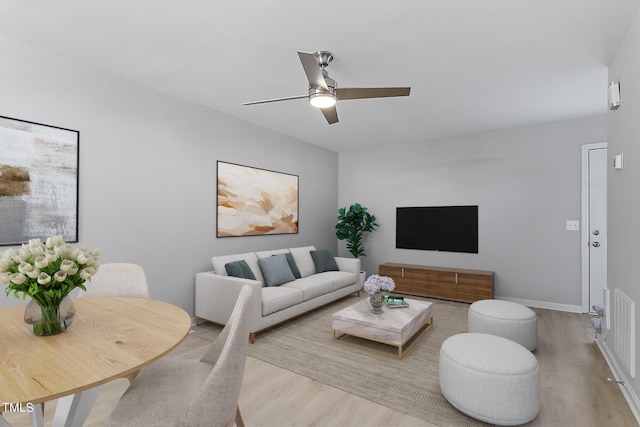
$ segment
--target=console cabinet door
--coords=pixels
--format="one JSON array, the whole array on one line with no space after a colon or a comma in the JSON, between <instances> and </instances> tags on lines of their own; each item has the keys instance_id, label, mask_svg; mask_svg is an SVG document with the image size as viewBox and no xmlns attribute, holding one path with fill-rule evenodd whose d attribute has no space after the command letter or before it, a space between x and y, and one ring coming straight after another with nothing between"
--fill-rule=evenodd
<instances>
[{"instance_id":1,"label":"console cabinet door","mask_svg":"<svg viewBox=\"0 0 640 427\"><path fill-rule=\"evenodd\" d=\"M455 283L455 274L451 272L435 270L428 270L428 277L429 277L427 289L428 296L438 298L451 299L452 295L451 290Z\"/></svg>"},{"instance_id":2,"label":"console cabinet door","mask_svg":"<svg viewBox=\"0 0 640 427\"><path fill-rule=\"evenodd\" d=\"M461 296L465 297L468 302L471 302L483 299L493 299L493 275L482 275L461 273L459 276L459 283Z\"/></svg>"},{"instance_id":3,"label":"console cabinet door","mask_svg":"<svg viewBox=\"0 0 640 427\"><path fill-rule=\"evenodd\" d=\"M391 277L394 281L396 286L395 291L402 293L411 293L412 286L409 277L405 278L404 271L405 269L402 267L383 265L379 265L379 275Z\"/></svg>"}]
</instances>

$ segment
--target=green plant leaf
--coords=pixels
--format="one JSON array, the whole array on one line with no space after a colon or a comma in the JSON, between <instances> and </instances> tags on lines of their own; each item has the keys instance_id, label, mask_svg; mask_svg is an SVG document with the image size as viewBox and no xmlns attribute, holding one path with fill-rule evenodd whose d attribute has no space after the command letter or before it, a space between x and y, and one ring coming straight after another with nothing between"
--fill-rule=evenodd
<instances>
[{"instance_id":1,"label":"green plant leaf","mask_svg":"<svg viewBox=\"0 0 640 427\"><path fill-rule=\"evenodd\" d=\"M347 249L355 258L366 256L362 241L364 232L373 232L378 225L374 216L367 212L367 208L357 203L350 205L348 210L345 208L339 208L338 213L338 222L335 227L336 229L336 235L338 239L347 241Z\"/></svg>"}]
</instances>

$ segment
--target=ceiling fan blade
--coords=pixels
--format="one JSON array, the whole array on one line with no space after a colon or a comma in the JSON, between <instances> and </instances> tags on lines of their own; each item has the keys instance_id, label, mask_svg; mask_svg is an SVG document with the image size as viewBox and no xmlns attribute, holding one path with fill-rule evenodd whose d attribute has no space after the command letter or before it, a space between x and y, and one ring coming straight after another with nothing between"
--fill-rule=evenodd
<instances>
[{"instance_id":1,"label":"ceiling fan blade","mask_svg":"<svg viewBox=\"0 0 640 427\"><path fill-rule=\"evenodd\" d=\"M386 87L384 88L336 88L335 92L337 100L340 100L374 98L390 97L409 96L411 88L409 87Z\"/></svg>"},{"instance_id":2,"label":"ceiling fan blade","mask_svg":"<svg viewBox=\"0 0 640 427\"><path fill-rule=\"evenodd\" d=\"M247 102L246 102L241 105L251 105L268 103L282 101L298 99L308 98L308 95L300 95L298 96L294 96L278 98L257 101Z\"/></svg>"},{"instance_id":3,"label":"ceiling fan blade","mask_svg":"<svg viewBox=\"0 0 640 427\"><path fill-rule=\"evenodd\" d=\"M319 66L315 56L313 53L298 51L298 54L306 75L310 85L313 88L320 88L328 90L328 87Z\"/></svg>"},{"instance_id":4,"label":"ceiling fan blade","mask_svg":"<svg viewBox=\"0 0 640 427\"><path fill-rule=\"evenodd\" d=\"M335 106L327 108L325 108L321 109L321 110L327 121L330 125L338 122L338 119L337 110Z\"/></svg>"}]
</instances>

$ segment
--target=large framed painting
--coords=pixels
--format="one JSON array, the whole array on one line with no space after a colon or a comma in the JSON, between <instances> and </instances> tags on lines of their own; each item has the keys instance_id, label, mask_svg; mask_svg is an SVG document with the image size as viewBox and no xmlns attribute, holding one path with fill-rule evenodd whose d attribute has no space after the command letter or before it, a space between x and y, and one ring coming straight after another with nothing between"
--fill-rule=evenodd
<instances>
[{"instance_id":1,"label":"large framed painting","mask_svg":"<svg viewBox=\"0 0 640 427\"><path fill-rule=\"evenodd\" d=\"M0 116L0 245L15 245L28 242L29 239L43 239L52 235L62 235L66 242L78 242L78 199L79 135L78 131Z\"/></svg>"},{"instance_id":2,"label":"large framed painting","mask_svg":"<svg viewBox=\"0 0 640 427\"><path fill-rule=\"evenodd\" d=\"M298 176L284 173L219 161L217 161L217 237L226 237L258 235L289 234L298 233Z\"/></svg>"}]
</instances>

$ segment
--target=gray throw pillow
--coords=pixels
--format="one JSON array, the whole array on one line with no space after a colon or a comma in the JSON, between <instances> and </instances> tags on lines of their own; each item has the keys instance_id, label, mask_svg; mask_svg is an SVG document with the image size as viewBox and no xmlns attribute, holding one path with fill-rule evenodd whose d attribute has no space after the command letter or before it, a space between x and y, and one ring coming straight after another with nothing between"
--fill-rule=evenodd
<instances>
[{"instance_id":1,"label":"gray throw pillow","mask_svg":"<svg viewBox=\"0 0 640 427\"><path fill-rule=\"evenodd\" d=\"M265 280L265 284L269 287L274 286L278 286L284 283L290 282L296 280L287 261L285 254L280 254L269 257L257 259Z\"/></svg>"},{"instance_id":2,"label":"gray throw pillow","mask_svg":"<svg viewBox=\"0 0 640 427\"><path fill-rule=\"evenodd\" d=\"M316 271L318 273L329 271L339 271L336 261L332 254L327 250L313 250L309 252L311 256L315 265Z\"/></svg>"},{"instance_id":3,"label":"gray throw pillow","mask_svg":"<svg viewBox=\"0 0 640 427\"><path fill-rule=\"evenodd\" d=\"M292 273L293 273L294 277L297 279L301 278L301 274L296 264L292 254L287 252L288 253L284 253ZM279 255L280 254L276 254L275 256Z\"/></svg>"},{"instance_id":4,"label":"gray throw pillow","mask_svg":"<svg viewBox=\"0 0 640 427\"><path fill-rule=\"evenodd\" d=\"M240 260L225 264L225 269L228 275L234 277L256 280L255 276L251 269L245 260Z\"/></svg>"}]
</instances>

